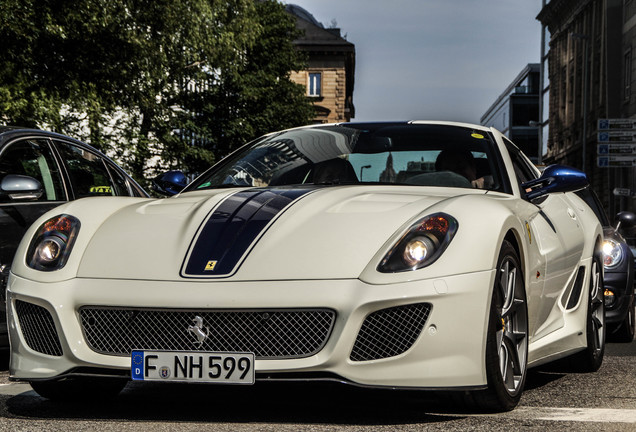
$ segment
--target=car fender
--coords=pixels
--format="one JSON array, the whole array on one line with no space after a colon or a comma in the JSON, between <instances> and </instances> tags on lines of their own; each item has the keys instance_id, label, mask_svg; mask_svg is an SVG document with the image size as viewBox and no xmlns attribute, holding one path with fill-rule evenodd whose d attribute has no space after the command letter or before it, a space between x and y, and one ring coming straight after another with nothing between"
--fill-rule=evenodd
<instances>
[{"instance_id":1,"label":"car fender","mask_svg":"<svg viewBox=\"0 0 636 432\"><path fill-rule=\"evenodd\" d=\"M386 284L428 279L442 278L449 275L487 271L491 271L495 268L500 249L504 239L510 232L514 233L516 239L522 243L519 247L522 261L527 261L526 251L527 247L523 233L525 229L523 219L515 211L518 206L515 198L509 195L492 193L484 195L462 195L439 203L427 209L404 225L381 248L359 277L362 281L372 284ZM458 220L458 230L445 251L435 262L424 268L393 273L382 273L377 270L377 266L392 247L408 228L421 217L438 212L446 213Z\"/></svg>"},{"instance_id":2,"label":"car fender","mask_svg":"<svg viewBox=\"0 0 636 432\"><path fill-rule=\"evenodd\" d=\"M119 197L92 197L71 201L55 208L45 213L30 226L19 245L12 265L11 272L22 277L43 282L56 282L70 279L76 277L78 268L82 258L82 253L71 253L65 267L55 271L45 272L32 269L27 264L27 252L33 237L42 224L51 218L59 215L66 214L77 217L80 221L80 232L73 247L74 251L84 251L93 234L106 219L124 207L152 200L147 198Z\"/></svg>"}]
</instances>

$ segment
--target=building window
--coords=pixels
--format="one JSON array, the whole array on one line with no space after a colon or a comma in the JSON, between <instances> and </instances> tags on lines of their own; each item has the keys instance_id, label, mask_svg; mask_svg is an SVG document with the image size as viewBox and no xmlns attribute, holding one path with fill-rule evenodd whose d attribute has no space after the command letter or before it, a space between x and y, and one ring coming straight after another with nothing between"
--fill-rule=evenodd
<instances>
[{"instance_id":1,"label":"building window","mask_svg":"<svg viewBox=\"0 0 636 432\"><path fill-rule=\"evenodd\" d=\"M321 73L317 72L315 73L309 73L308 95L312 97L321 97Z\"/></svg>"},{"instance_id":2,"label":"building window","mask_svg":"<svg viewBox=\"0 0 636 432\"><path fill-rule=\"evenodd\" d=\"M550 106L550 91L549 87L548 87L544 90L542 98L542 108L543 112L541 114L541 121L543 122L547 120L549 118L550 114L549 110Z\"/></svg>"}]
</instances>

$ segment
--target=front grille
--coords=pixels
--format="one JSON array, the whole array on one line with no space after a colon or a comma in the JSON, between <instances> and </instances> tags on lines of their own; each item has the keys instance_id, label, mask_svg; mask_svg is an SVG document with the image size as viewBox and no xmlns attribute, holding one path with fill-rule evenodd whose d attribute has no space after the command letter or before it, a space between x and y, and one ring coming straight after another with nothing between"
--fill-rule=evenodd
<instances>
[{"instance_id":1,"label":"front grille","mask_svg":"<svg viewBox=\"0 0 636 432\"><path fill-rule=\"evenodd\" d=\"M281 310L171 310L129 309L95 307L84 307L79 310L84 334L89 347L96 352L112 355L129 355L133 349L146 350L236 352L253 352L257 358L264 359L297 358L310 356L320 351L327 341L335 320L335 311L323 309ZM197 330L202 341L196 336Z\"/></svg>"},{"instance_id":2,"label":"front grille","mask_svg":"<svg viewBox=\"0 0 636 432\"><path fill-rule=\"evenodd\" d=\"M354 344L350 357L352 361L365 361L381 359L396 356L408 350L415 342L419 336L425 324L431 309L431 305L427 303L420 303L383 309L370 314L365 320Z\"/></svg>"},{"instance_id":3,"label":"front grille","mask_svg":"<svg viewBox=\"0 0 636 432\"><path fill-rule=\"evenodd\" d=\"M19 300L16 300L15 304L16 312L21 330L27 346L35 351L53 356L61 356L63 352L61 346L55 324L51 315L45 308L37 305Z\"/></svg>"}]
</instances>

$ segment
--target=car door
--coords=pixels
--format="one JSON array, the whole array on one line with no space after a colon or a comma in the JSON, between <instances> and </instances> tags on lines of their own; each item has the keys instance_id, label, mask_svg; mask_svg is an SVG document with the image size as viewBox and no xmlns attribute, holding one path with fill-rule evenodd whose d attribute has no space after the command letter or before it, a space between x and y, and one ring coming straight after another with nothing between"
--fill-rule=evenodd
<instances>
[{"instance_id":1,"label":"car door","mask_svg":"<svg viewBox=\"0 0 636 432\"><path fill-rule=\"evenodd\" d=\"M29 176L39 181L42 186L44 192L40 198L21 198L0 197L0 266L6 272L12 261L14 253L26 230L37 218L47 211L67 201L68 197L60 167L55 158L49 140L45 138L18 138L4 146L0 154L0 177L10 174Z\"/></svg>"},{"instance_id":2,"label":"car door","mask_svg":"<svg viewBox=\"0 0 636 432\"><path fill-rule=\"evenodd\" d=\"M547 197L542 203L538 204L551 230L556 233L556 240L553 235L546 235L546 229L537 237L546 255L547 261L543 298L552 306L549 310L543 310L538 319L544 324L538 330L538 336L549 333L563 326L564 320L564 308L567 295L572 289L579 270L579 264L582 257L584 244L584 236L582 225L578 220L576 211L570 203L564 199L563 194L554 194Z\"/></svg>"},{"instance_id":3,"label":"car door","mask_svg":"<svg viewBox=\"0 0 636 432\"><path fill-rule=\"evenodd\" d=\"M538 253L537 257L538 261L536 279L540 280L540 292L531 293L541 301L533 302L529 311L533 323L531 337L538 339L564 326L564 302L575 281L584 246L584 238L582 225L577 218L577 213L564 194L550 194L532 203L537 209L527 220L529 233L534 240ZM507 144L519 184L536 178L537 174L530 161L509 142Z\"/></svg>"}]
</instances>

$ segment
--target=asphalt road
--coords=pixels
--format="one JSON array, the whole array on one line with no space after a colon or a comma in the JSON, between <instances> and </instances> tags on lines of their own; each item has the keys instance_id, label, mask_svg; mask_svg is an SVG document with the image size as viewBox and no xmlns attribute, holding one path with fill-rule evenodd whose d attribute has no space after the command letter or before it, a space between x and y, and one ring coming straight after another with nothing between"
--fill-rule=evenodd
<instances>
[{"instance_id":1,"label":"asphalt road","mask_svg":"<svg viewBox=\"0 0 636 432\"><path fill-rule=\"evenodd\" d=\"M629 344L609 344L604 363L599 372L592 374L565 373L557 368L530 371L521 403L513 412L498 414L484 414L465 412L455 408L452 401L435 393L384 391L360 389L336 384L260 383L252 387L222 387L201 385L132 383L113 401L88 400L81 404L57 404L37 396L27 384L9 383L5 364L0 373L0 431L127 431L150 430L154 432L179 430L188 431L340 431L501 430L573 430L636 431L636 342Z\"/></svg>"}]
</instances>

